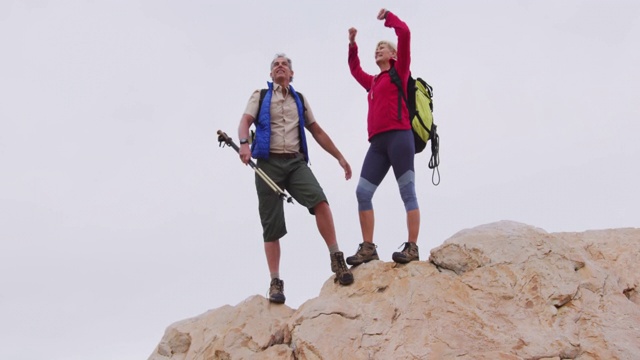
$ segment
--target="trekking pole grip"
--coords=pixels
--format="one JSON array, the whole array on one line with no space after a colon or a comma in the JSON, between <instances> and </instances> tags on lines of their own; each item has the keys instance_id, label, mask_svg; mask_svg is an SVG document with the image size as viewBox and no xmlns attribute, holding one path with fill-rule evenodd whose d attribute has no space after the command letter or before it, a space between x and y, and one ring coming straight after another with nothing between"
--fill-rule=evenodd
<instances>
[{"instance_id":1,"label":"trekking pole grip","mask_svg":"<svg viewBox=\"0 0 640 360\"><path fill-rule=\"evenodd\" d=\"M218 140L221 145L223 142L228 146L232 147L235 151L239 153L239 147L233 142L232 138L227 135L226 133L221 130L217 131L218 136Z\"/></svg>"},{"instance_id":2,"label":"trekking pole grip","mask_svg":"<svg viewBox=\"0 0 640 360\"><path fill-rule=\"evenodd\" d=\"M240 149L239 148L227 134L221 130L217 131L218 136L218 140L221 147L223 143L228 146L232 147L238 154L240 153ZM255 163L251 160L249 160L248 164L251 168L256 169L257 169L257 167Z\"/></svg>"}]
</instances>

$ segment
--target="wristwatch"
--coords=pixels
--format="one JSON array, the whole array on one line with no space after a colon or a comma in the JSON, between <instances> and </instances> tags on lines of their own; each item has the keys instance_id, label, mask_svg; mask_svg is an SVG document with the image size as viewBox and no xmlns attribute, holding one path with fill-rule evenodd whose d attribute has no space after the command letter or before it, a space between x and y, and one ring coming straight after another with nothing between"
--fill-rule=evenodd
<instances>
[{"instance_id":1,"label":"wristwatch","mask_svg":"<svg viewBox=\"0 0 640 360\"><path fill-rule=\"evenodd\" d=\"M249 142L247 138L241 138L239 142L240 142L241 146L243 144L248 144Z\"/></svg>"}]
</instances>

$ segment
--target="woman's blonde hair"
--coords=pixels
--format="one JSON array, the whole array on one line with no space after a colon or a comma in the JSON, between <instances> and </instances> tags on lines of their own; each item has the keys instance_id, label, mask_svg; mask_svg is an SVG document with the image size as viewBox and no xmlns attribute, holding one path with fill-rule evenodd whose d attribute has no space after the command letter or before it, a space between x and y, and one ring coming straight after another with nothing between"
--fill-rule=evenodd
<instances>
[{"instance_id":1,"label":"woman's blonde hair","mask_svg":"<svg viewBox=\"0 0 640 360\"><path fill-rule=\"evenodd\" d=\"M381 45L387 45L393 52L397 52L396 44L390 41L384 40L382 40L377 43L376 48L380 46Z\"/></svg>"}]
</instances>

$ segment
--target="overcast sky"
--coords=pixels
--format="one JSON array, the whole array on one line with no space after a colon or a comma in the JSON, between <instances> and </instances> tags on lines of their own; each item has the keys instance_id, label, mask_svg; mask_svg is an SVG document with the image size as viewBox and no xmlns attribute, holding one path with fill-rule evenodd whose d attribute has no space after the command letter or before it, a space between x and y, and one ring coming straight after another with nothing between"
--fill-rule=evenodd
<instances>
[{"instance_id":1,"label":"overcast sky","mask_svg":"<svg viewBox=\"0 0 640 360\"><path fill-rule=\"evenodd\" d=\"M0 0L0 317L1 358L16 360L146 360L170 324L228 304L232 306L255 294L266 295L269 283L252 172L231 148L218 148L217 129L235 137L239 120L252 90L265 87L273 54L283 51L293 59L294 86L305 95L317 118L352 165L355 178L346 182L339 164L313 141L310 149L311 167L325 190L333 211L340 248L351 256L361 241L354 190L367 146L365 92L350 75L347 64L348 27L356 26L363 69L376 74L373 52L377 40L396 38L376 17L379 9L388 6L412 29L412 71L434 85L435 118L441 136L441 185L432 186L427 152L416 156L417 190L422 213L420 256L428 261L429 251L460 230L500 220L515 220L555 233L638 226L640 135L640 3L636 1L463 1L330 1ZM289 233L282 241L281 273L289 306L295 308L317 295L323 283L331 278L328 253L311 216L299 204L285 204ZM374 197L376 216L375 243L384 262L406 241L405 213L394 179L389 174Z\"/></svg>"}]
</instances>

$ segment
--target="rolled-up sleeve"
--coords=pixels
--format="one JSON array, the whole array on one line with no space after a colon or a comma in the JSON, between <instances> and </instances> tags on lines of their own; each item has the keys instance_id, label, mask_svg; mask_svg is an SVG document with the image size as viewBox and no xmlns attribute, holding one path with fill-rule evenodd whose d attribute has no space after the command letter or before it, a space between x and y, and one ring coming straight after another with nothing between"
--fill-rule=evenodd
<instances>
[{"instance_id":1,"label":"rolled-up sleeve","mask_svg":"<svg viewBox=\"0 0 640 360\"><path fill-rule=\"evenodd\" d=\"M260 90L255 90L250 97L250 98L246 106L244 113L250 115L255 119L257 117L258 111L259 102L260 94Z\"/></svg>"}]
</instances>

